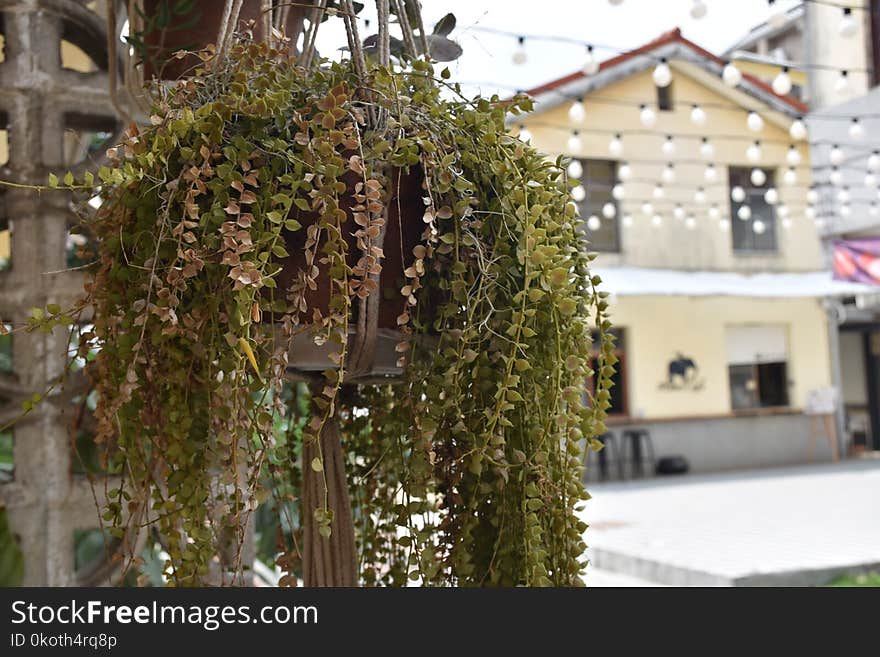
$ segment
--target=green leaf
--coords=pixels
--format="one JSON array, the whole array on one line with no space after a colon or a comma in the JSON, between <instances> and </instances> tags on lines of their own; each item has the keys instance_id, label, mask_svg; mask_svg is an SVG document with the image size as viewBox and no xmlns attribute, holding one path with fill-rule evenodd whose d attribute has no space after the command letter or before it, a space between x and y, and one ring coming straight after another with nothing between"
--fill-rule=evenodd
<instances>
[{"instance_id":1,"label":"green leaf","mask_svg":"<svg viewBox=\"0 0 880 657\"><path fill-rule=\"evenodd\" d=\"M48 178L48 185L53 188L58 187L59 181L57 176L53 173L49 173Z\"/></svg>"},{"instance_id":2,"label":"green leaf","mask_svg":"<svg viewBox=\"0 0 880 657\"><path fill-rule=\"evenodd\" d=\"M74 176L73 176L72 172L68 171L64 176L63 181L66 186L71 186L74 184L75 180Z\"/></svg>"}]
</instances>

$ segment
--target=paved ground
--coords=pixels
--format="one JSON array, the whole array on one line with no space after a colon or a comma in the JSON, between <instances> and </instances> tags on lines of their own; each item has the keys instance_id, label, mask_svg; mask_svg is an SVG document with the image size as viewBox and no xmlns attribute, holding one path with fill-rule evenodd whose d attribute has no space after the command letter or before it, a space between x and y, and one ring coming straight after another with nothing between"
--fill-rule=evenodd
<instances>
[{"instance_id":1,"label":"paved ground","mask_svg":"<svg viewBox=\"0 0 880 657\"><path fill-rule=\"evenodd\" d=\"M586 576L587 585L627 586L654 582L672 585L816 585L844 572L867 568L880 569L880 461L875 460L709 475L697 475L589 485L592 496L583 515L591 526L585 533L594 574Z\"/></svg>"}]
</instances>

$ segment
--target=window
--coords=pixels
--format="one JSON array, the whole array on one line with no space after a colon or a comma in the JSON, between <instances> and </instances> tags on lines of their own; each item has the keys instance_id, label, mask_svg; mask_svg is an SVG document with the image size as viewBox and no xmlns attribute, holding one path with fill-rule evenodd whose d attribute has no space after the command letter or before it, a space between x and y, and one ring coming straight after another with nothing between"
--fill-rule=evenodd
<instances>
[{"instance_id":1,"label":"window","mask_svg":"<svg viewBox=\"0 0 880 657\"><path fill-rule=\"evenodd\" d=\"M612 194L612 189L616 183L617 171L617 162L609 160L579 160L582 167L581 183L587 192L584 199L579 202L580 215L587 223L587 235L591 243L590 248L596 251L620 252L618 213L619 207ZM607 203L614 208L613 216L609 218L602 212ZM590 222L591 216L596 218Z\"/></svg>"},{"instance_id":2,"label":"window","mask_svg":"<svg viewBox=\"0 0 880 657\"><path fill-rule=\"evenodd\" d=\"M673 102L673 94L672 92L673 84L669 84L664 87L656 87L658 109L662 111L671 111L674 109Z\"/></svg>"},{"instance_id":3,"label":"window","mask_svg":"<svg viewBox=\"0 0 880 657\"><path fill-rule=\"evenodd\" d=\"M775 175L773 170L761 169L766 177L765 185L757 186L751 182L753 169L747 168L729 167L729 190L739 187L745 192L745 198L741 203L731 199L731 231L734 252L743 253L765 253L777 251L776 218L774 206L767 203L764 198L766 190L770 187L775 187ZM745 219L739 218L739 210L746 205L750 211L750 216Z\"/></svg>"},{"instance_id":4,"label":"window","mask_svg":"<svg viewBox=\"0 0 880 657\"><path fill-rule=\"evenodd\" d=\"M736 410L789 405L787 367L787 347L786 328L780 325L728 326L726 333L727 358L732 409Z\"/></svg>"},{"instance_id":5,"label":"window","mask_svg":"<svg viewBox=\"0 0 880 657\"><path fill-rule=\"evenodd\" d=\"M607 412L611 415L628 415L627 382L626 372L625 343L624 329L617 328L612 330L615 340L615 355L619 361L614 365L615 371L612 377L613 385L610 391L610 406ZM593 345L593 356L590 363L591 369L596 370L599 349L598 334L597 330L592 332ZM598 374L594 373L588 383L590 392L594 391L597 383Z\"/></svg>"}]
</instances>

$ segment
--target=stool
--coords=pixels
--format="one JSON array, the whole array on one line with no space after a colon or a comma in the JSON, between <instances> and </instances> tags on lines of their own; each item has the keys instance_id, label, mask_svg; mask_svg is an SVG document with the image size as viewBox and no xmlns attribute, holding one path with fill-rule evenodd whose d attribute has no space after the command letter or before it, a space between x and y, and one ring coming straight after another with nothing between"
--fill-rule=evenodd
<instances>
[{"instance_id":1,"label":"stool","mask_svg":"<svg viewBox=\"0 0 880 657\"><path fill-rule=\"evenodd\" d=\"M650 434L647 429L628 429L623 431L621 443L621 461L630 464L630 472L632 478L644 476L643 458L643 450L649 454L649 473L654 475L656 464L655 452ZM629 459L627 456L629 451Z\"/></svg>"},{"instance_id":2,"label":"stool","mask_svg":"<svg viewBox=\"0 0 880 657\"><path fill-rule=\"evenodd\" d=\"M596 453L599 468L600 480L605 481L608 477L609 455L609 448L613 453L613 458L611 460L616 466L619 479L623 479L623 464L615 435L611 432L607 432L595 438L605 446Z\"/></svg>"}]
</instances>

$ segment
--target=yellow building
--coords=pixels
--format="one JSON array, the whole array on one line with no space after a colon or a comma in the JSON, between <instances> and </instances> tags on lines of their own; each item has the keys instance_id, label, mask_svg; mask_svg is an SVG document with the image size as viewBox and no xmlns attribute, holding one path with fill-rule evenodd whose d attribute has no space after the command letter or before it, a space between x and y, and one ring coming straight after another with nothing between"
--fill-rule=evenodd
<instances>
[{"instance_id":1,"label":"yellow building","mask_svg":"<svg viewBox=\"0 0 880 657\"><path fill-rule=\"evenodd\" d=\"M833 282L825 269L819 240L807 204L810 170L808 144L792 125L808 109L794 97L776 95L764 81L731 70L724 74L724 62L674 31L636 50L529 91L535 100L535 112L511 120L511 128L548 155L563 153L574 158L568 174L579 183L573 188L593 249L600 252L595 267L611 297L621 359L610 427L615 437L607 455L613 459L627 429L648 429L657 457L683 454L695 471L801 462L809 459L811 419L804 414L811 393L831 387L831 370L825 297L846 292L844 284ZM815 458L831 458L830 444L819 438Z\"/></svg>"}]
</instances>

